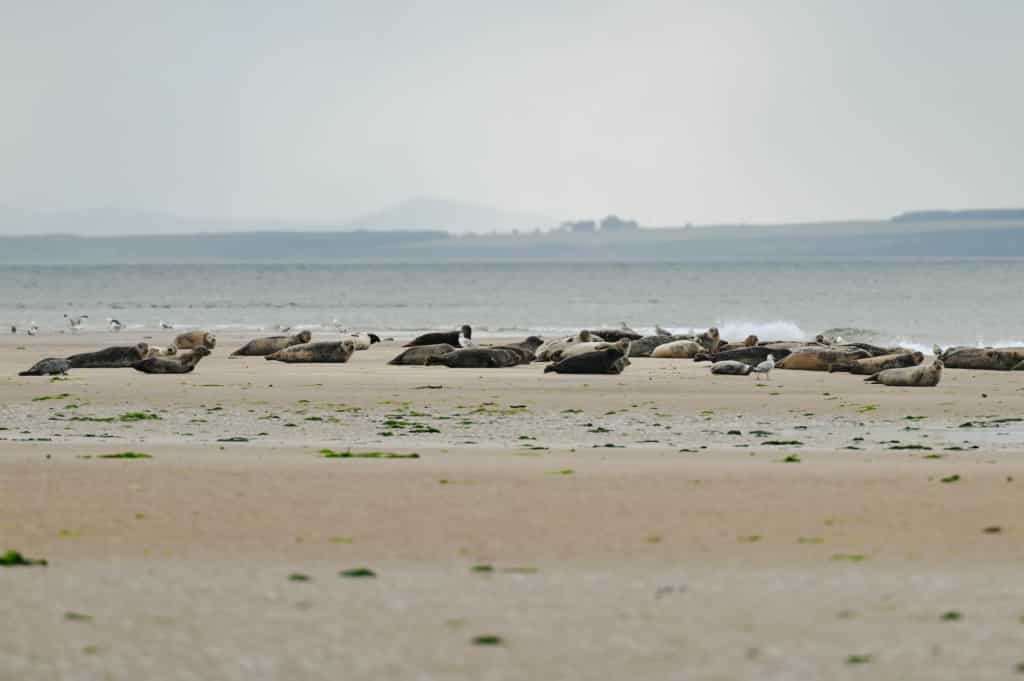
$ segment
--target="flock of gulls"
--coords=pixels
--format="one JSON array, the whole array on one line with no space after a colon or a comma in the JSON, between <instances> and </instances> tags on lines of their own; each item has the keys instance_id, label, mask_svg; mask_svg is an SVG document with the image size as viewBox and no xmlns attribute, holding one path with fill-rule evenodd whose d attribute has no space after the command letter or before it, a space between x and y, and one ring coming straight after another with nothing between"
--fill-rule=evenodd
<instances>
[{"instance_id":1,"label":"flock of gulls","mask_svg":"<svg viewBox=\"0 0 1024 681\"><path fill-rule=\"evenodd\" d=\"M455 330L426 333L405 344L402 351L388 363L392 365L441 365L452 368L488 369L509 367L537 362L546 363L544 373L573 374L621 374L630 364L630 358L645 357L709 362L711 374L766 377L775 369L852 373L867 376L866 381L892 386L933 387L939 384L943 369L1024 370L1024 348L934 347L935 359L926 364L923 353L900 347L884 347L819 335L813 341L791 340L763 341L752 335L736 343L721 338L714 326L701 333L674 334L658 326L652 335L641 335L624 323L619 328L583 329L570 336L548 339L532 335L521 341L482 345L475 343L469 324ZM112 347L62 358L45 358L19 375L26 376L62 375L75 368L129 368L148 374L189 374L216 346L215 335L207 331L195 330L179 335L165 348L142 343ZM314 342L308 329L293 333L253 339L233 352L230 357L258 357L286 363L345 363L356 353L382 341L379 335L367 332L349 333L343 330L341 338ZM88 315L66 316L72 333L78 332ZM111 332L118 332L125 326L116 319L107 319ZM36 336L39 328L33 323L26 332ZM162 329L173 329L173 325L161 321Z\"/></svg>"}]
</instances>

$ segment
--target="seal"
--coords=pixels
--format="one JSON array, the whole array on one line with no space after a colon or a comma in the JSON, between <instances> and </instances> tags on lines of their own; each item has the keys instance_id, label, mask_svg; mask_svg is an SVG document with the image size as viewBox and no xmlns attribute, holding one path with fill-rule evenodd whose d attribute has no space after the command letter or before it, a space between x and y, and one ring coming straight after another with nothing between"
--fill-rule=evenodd
<instances>
[{"instance_id":1,"label":"seal","mask_svg":"<svg viewBox=\"0 0 1024 681\"><path fill-rule=\"evenodd\" d=\"M178 349L194 349L198 347L205 347L208 349L214 349L216 344L216 339L214 334L200 330L196 330L178 335L175 339L173 344Z\"/></svg>"},{"instance_id":2,"label":"seal","mask_svg":"<svg viewBox=\"0 0 1024 681\"><path fill-rule=\"evenodd\" d=\"M47 358L38 362L29 369L25 371L20 372L18 376L37 376L66 375L71 366L69 360L62 358Z\"/></svg>"},{"instance_id":3,"label":"seal","mask_svg":"<svg viewBox=\"0 0 1024 681\"><path fill-rule=\"evenodd\" d=\"M468 325L463 325L460 330L456 331L438 332L433 332L422 334L403 346L404 347L411 347L440 344L445 343L457 347L461 346L460 338L464 337L467 339L472 339L472 328Z\"/></svg>"},{"instance_id":4,"label":"seal","mask_svg":"<svg viewBox=\"0 0 1024 681\"><path fill-rule=\"evenodd\" d=\"M458 349L443 355L429 357L426 362L427 366L438 364L453 368L502 368L515 366L521 363L523 355L515 350L507 348L472 347Z\"/></svg>"},{"instance_id":5,"label":"seal","mask_svg":"<svg viewBox=\"0 0 1024 681\"><path fill-rule=\"evenodd\" d=\"M519 363L526 364L533 362L536 357L536 351L544 342L539 336L529 336L523 341L516 343L511 343L494 346L490 346L494 349L504 349L511 350L519 354L521 358Z\"/></svg>"},{"instance_id":6,"label":"seal","mask_svg":"<svg viewBox=\"0 0 1024 681\"><path fill-rule=\"evenodd\" d=\"M409 348L403 351L388 363L392 365L415 365L419 366L428 364L428 358L444 355L455 351L456 347L449 344L434 344L436 345L417 346Z\"/></svg>"},{"instance_id":7,"label":"seal","mask_svg":"<svg viewBox=\"0 0 1024 681\"><path fill-rule=\"evenodd\" d=\"M695 341L689 340L680 340L662 344L654 348L650 356L654 358L668 358L681 359L692 358L696 355L704 350L704 346Z\"/></svg>"},{"instance_id":8,"label":"seal","mask_svg":"<svg viewBox=\"0 0 1024 681\"><path fill-rule=\"evenodd\" d=\"M153 357L142 360L132 365L134 369L140 372L150 374L183 374L192 372L202 358L211 354L211 349L201 346L196 348L191 352L172 358Z\"/></svg>"},{"instance_id":9,"label":"seal","mask_svg":"<svg viewBox=\"0 0 1024 681\"><path fill-rule=\"evenodd\" d=\"M934 387L939 384L944 364L942 360L936 360L932 364L911 367L887 369L866 378L864 382L883 384L889 386L912 387Z\"/></svg>"},{"instance_id":10,"label":"seal","mask_svg":"<svg viewBox=\"0 0 1024 681\"><path fill-rule=\"evenodd\" d=\"M651 357L654 349L662 345L681 340L694 341L694 336L690 334L678 334L672 335L656 334L649 336L643 336L641 339L632 341L630 348L630 357Z\"/></svg>"},{"instance_id":11,"label":"seal","mask_svg":"<svg viewBox=\"0 0 1024 681\"><path fill-rule=\"evenodd\" d=\"M355 351L355 345L353 339L344 339L339 341L307 343L288 347L265 356L266 360L290 363L346 363Z\"/></svg>"},{"instance_id":12,"label":"seal","mask_svg":"<svg viewBox=\"0 0 1024 681\"><path fill-rule=\"evenodd\" d=\"M762 345L720 351L714 354L708 353L699 353L693 358L695 362L706 361L740 361L754 366L767 359L769 353L780 359L789 355L792 351L788 349L778 349Z\"/></svg>"},{"instance_id":13,"label":"seal","mask_svg":"<svg viewBox=\"0 0 1024 681\"><path fill-rule=\"evenodd\" d=\"M923 362L923 354L919 352L905 352L903 353L895 353L856 360L846 360L830 365L828 369L829 372L846 372L859 375L871 375L887 369L917 366Z\"/></svg>"},{"instance_id":14,"label":"seal","mask_svg":"<svg viewBox=\"0 0 1024 681\"><path fill-rule=\"evenodd\" d=\"M95 352L75 354L67 358L70 368L127 368L146 358L149 353L149 347L147 343L142 342L132 346L113 346Z\"/></svg>"},{"instance_id":15,"label":"seal","mask_svg":"<svg viewBox=\"0 0 1024 681\"><path fill-rule=\"evenodd\" d=\"M589 330L583 330L573 336L566 337L545 341L535 352L535 361L551 361L554 354L560 352L572 344L583 342L602 341L603 339L593 336Z\"/></svg>"},{"instance_id":16,"label":"seal","mask_svg":"<svg viewBox=\"0 0 1024 681\"><path fill-rule=\"evenodd\" d=\"M713 363L710 367L711 373L715 375L740 375L745 376L750 374L753 368L752 365L740 361L730 360Z\"/></svg>"},{"instance_id":17,"label":"seal","mask_svg":"<svg viewBox=\"0 0 1024 681\"><path fill-rule=\"evenodd\" d=\"M615 344L604 341L596 341L586 342L574 343L566 347L551 354L551 361L558 362L573 357L607 348Z\"/></svg>"},{"instance_id":18,"label":"seal","mask_svg":"<svg viewBox=\"0 0 1024 681\"><path fill-rule=\"evenodd\" d=\"M639 333L627 328L622 328L618 329L598 329L586 330L592 336L597 336L601 339L610 342L616 342L624 339L632 341L641 339L642 337Z\"/></svg>"},{"instance_id":19,"label":"seal","mask_svg":"<svg viewBox=\"0 0 1024 681\"><path fill-rule=\"evenodd\" d=\"M544 373L587 374L620 374L628 364L629 347L631 341L627 339L622 339L605 348L566 359L549 365L545 367Z\"/></svg>"},{"instance_id":20,"label":"seal","mask_svg":"<svg viewBox=\"0 0 1024 681\"><path fill-rule=\"evenodd\" d=\"M818 371L827 371L831 365L838 364L866 358L870 356L867 352L858 348L846 348L842 346L807 346L793 351L776 365L778 369Z\"/></svg>"},{"instance_id":21,"label":"seal","mask_svg":"<svg viewBox=\"0 0 1024 681\"><path fill-rule=\"evenodd\" d=\"M938 357L943 363L946 368L957 369L996 370L1002 371L1017 370L1024 370L1024 347L990 348L977 348L955 347L944 351Z\"/></svg>"},{"instance_id":22,"label":"seal","mask_svg":"<svg viewBox=\"0 0 1024 681\"><path fill-rule=\"evenodd\" d=\"M177 355L177 349L173 345L165 347L150 346L147 353L146 357L169 357Z\"/></svg>"},{"instance_id":23,"label":"seal","mask_svg":"<svg viewBox=\"0 0 1024 681\"><path fill-rule=\"evenodd\" d=\"M232 353L229 357L256 356L265 356L291 346L305 344L311 341L311 332L306 329L298 333L286 336L284 335L259 338L250 341Z\"/></svg>"},{"instance_id":24,"label":"seal","mask_svg":"<svg viewBox=\"0 0 1024 681\"><path fill-rule=\"evenodd\" d=\"M382 342L381 341L380 337L376 334L364 332L353 334L351 334L350 338L354 341L356 350L361 351L369 349L373 344Z\"/></svg>"}]
</instances>

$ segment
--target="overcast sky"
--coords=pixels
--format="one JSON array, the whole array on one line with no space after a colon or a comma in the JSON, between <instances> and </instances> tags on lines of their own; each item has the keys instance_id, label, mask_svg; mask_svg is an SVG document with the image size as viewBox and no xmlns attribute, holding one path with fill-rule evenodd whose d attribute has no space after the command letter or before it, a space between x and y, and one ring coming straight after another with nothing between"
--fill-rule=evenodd
<instances>
[{"instance_id":1,"label":"overcast sky","mask_svg":"<svg viewBox=\"0 0 1024 681\"><path fill-rule=\"evenodd\" d=\"M560 218L617 213L651 224L803 220L884 217L908 209L1018 206L1024 204L1024 39L1024 3L1006 0L696 1L599 3L593 0L372 2L249 0L245 2L108 0L0 1L0 205L52 210L135 209L201 216L343 221L412 196L438 196Z\"/></svg>"}]
</instances>

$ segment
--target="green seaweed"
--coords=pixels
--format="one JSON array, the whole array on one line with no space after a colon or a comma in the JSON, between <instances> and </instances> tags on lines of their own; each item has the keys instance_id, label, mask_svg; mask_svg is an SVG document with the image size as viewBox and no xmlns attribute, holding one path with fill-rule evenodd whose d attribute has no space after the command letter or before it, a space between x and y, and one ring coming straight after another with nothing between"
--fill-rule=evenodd
<instances>
[{"instance_id":1,"label":"green seaweed","mask_svg":"<svg viewBox=\"0 0 1024 681\"><path fill-rule=\"evenodd\" d=\"M291 573L288 577L289 581L298 582L308 582L312 580L308 575L301 573Z\"/></svg>"},{"instance_id":2,"label":"green seaweed","mask_svg":"<svg viewBox=\"0 0 1024 681\"><path fill-rule=\"evenodd\" d=\"M125 452L112 454L98 455L97 458L106 459L148 459L153 458L151 455L143 453L128 451L130 452Z\"/></svg>"},{"instance_id":3,"label":"green seaweed","mask_svg":"<svg viewBox=\"0 0 1024 681\"><path fill-rule=\"evenodd\" d=\"M358 458L381 459L416 459L420 458L418 453L403 454L399 453L379 451L361 452L353 452L349 450L343 451L336 451L328 449L323 449L318 453L324 458Z\"/></svg>"},{"instance_id":4,"label":"green seaweed","mask_svg":"<svg viewBox=\"0 0 1024 681\"><path fill-rule=\"evenodd\" d=\"M862 554L832 554L831 560L839 562L849 562L856 563L863 562L867 557Z\"/></svg>"},{"instance_id":5,"label":"green seaweed","mask_svg":"<svg viewBox=\"0 0 1024 681\"><path fill-rule=\"evenodd\" d=\"M61 393L59 394L42 396L38 397L32 399L33 402L38 402L52 400L58 400L70 398L72 394L66 393Z\"/></svg>"},{"instance_id":6,"label":"green seaweed","mask_svg":"<svg viewBox=\"0 0 1024 681\"><path fill-rule=\"evenodd\" d=\"M957 611L948 611L943 613L941 617L941 621L960 621L963 617L961 613Z\"/></svg>"},{"instance_id":7,"label":"green seaweed","mask_svg":"<svg viewBox=\"0 0 1024 681\"><path fill-rule=\"evenodd\" d=\"M19 552L14 550L9 550L0 555L0 567L38 566L47 566L48 562L44 559L34 559L28 558Z\"/></svg>"},{"instance_id":8,"label":"green seaweed","mask_svg":"<svg viewBox=\"0 0 1024 681\"><path fill-rule=\"evenodd\" d=\"M852 654L847 656L846 660L846 664L851 665L867 664L873 661L873 656L869 654Z\"/></svg>"},{"instance_id":9,"label":"green seaweed","mask_svg":"<svg viewBox=\"0 0 1024 681\"><path fill-rule=\"evenodd\" d=\"M493 566L488 564L479 564L471 567L471 571L475 573L493 573L495 570Z\"/></svg>"},{"instance_id":10,"label":"green seaweed","mask_svg":"<svg viewBox=\"0 0 1024 681\"><path fill-rule=\"evenodd\" d=\"M83 622L91 622L94 620L93 616L87 614L68 611L64 613L64 618L66 621Z\"/></svg>"},{"instance_id":11,"label":"green seaweed","mask_svg":"<svg viewBox=\"0 0 1024 681\"><path fill-rule=\"evenodd\" d=\"M769 440L761 443L764 446L801 446L805 444L798 440Z\"/></svg>"},{"instance_id":12,"label":"green seaweed","mask_svg":"<svg viewBox=\"0 0 1024 681\"><path fill-rule=\"evenodd\" d=\"M781 462L788 463L797 463L801 462L801 458L797 455L791 454L782 459Z\"/></svg>"},{"instance_id":13,"label":"green seaweed","mask_svg":"<svg viewBox=\"0 0 1024 681\"><path fill-rule=\"evenodd\" d=\"M145 412L128 412L119 416L118 420L122 422L133 422L149 420L161 420L161 417L157 414Z\"/></svg>"},{"instance_id":14,"label":"green seaweed","mask_svg":"<svg viewBox=\"0 0 1024 681\"><path fill-rule=\"evenodd\" d=\"M960 481L961 478L959 474L953 474L955 475L948 476L940 479L940 482L949 484L950 483L954 483Z\"/></svg>"},{"instance_id":15,"label":"green seaweed","mask_svg":"<svg viewBox=\"0 0 1024 681\"><path fill-rule=\"evenodd\" d=\"M355 568L353 569L349 569L339 572L339 576L347 578L375 578L377 573L367 568Z\"/></svg>"},{"instance_id":16,"label":"green seaweed","mask_svg":"<svg viewBox=\"0 0 1024 681\"><path fill-rule=\"evenodd\" d=\"M503 640L500 636L487 634L489 635L482 635L476 636L471 639L471 643L474 645L483 646L497 646L503 644Z\"/></svg>"}]
</instances>

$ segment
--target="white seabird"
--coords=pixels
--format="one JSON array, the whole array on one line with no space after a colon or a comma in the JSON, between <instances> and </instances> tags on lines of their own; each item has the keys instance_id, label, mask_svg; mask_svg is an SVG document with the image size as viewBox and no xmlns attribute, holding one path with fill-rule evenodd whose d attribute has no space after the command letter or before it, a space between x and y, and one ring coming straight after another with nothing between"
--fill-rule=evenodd
<instances>
[{"instance_id":1,"label":"white seabird","mask_svg":"<svg viewBox=\"0 0 1024 681\"><path fill-rule=\"evenodd\" d=\"M752 376L760 374L764 374L766 378L770 378L770 371L775 368L774 354L769 354L767 359L752 368L750 375Z\"/></svg>"},{"instance_id":2,"label":"white seabird","mask_svg":"<svg viewBox=\"0 0 1024 681\"><path fill-rule=\"evenodd\" d=\"M77 316L70 316L65 313L63 317L67 319L71 329L72 333L76 333L81 327L83 323L83 320L88 318L88 315L85 314Z\"/></svg>"}]
</instances>

